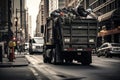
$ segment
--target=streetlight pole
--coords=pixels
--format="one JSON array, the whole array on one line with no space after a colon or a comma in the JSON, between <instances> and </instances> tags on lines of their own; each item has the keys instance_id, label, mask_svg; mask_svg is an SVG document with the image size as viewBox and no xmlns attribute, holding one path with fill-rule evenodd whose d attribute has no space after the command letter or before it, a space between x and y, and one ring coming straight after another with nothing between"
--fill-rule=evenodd
<instances>
[{"instance_id":1,"label":"streetlight pole","mask_svg":"<svg viewBox=\"0 0 120 80\"><path fill-rule=\"evenodd\" d=\"M21 27L22 29L22 0L20 0L20 17Z\"/></svg>"},{"instance_id":2,"label":"streetlight pole","mask_svg":"<svg viewBox=\"0 0 120 80\"><path fill-rule=\"evenodd\" d=\"M21 40L22 32L22 28L20 28L20 55L22 51L22 46L21 42L22 38Z\"/></svg>"},{"instance_id":3,"label":"streetlight pole","mask_svg":"<svg viewBox=\"0 0 120 80\"><path fill-rule=\"evenodd\" d=\"M16 32L16 48L17 46L17 39L18 41L17 34L17 30L18 22L17 11L17 7L16 10L16 16L15 20Z\"/></svg>"},{"instance_id":4,"label":"streetlight pole","mask_svg":"<svg viewBox=\"0 0 120 80\"><path fill-rule=\"evenodd\" d=\"M26 10L16 9L16 20L18 23L17 13L20 12L20 25L21 23L20 28L20 43L22 46L22 37L23 37L22 33L22 29L24 28L25 30L25 41L27 36L26 33L27 31L26 26L27 28L26 21L26 12L29 10ZM23 26L22 20L24 19L24 27L21 27ZM22 17L22 13L24 13L24 17L23 19ZM17 24L16 26L16 33L17 31ZM16 35L17 37L17 32ZM22 3L22 2L21 1L21 3Z\"/></svg>"}]
</instances>

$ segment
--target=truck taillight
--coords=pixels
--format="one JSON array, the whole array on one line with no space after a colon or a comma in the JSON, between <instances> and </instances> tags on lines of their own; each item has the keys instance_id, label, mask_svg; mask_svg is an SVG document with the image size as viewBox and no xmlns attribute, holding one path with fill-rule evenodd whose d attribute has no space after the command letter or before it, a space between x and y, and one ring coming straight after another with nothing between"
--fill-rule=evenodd
<instances>
[{"instance_id":1,"label":"truck taillight","mask_svg":"<svg viewBox=\"0 0 120 80\"><path fill-rule=\"evenodd\" d=\"M74 51L76 49L72 48L68 48L67 51Z\"/></svg>"}]
</instances>

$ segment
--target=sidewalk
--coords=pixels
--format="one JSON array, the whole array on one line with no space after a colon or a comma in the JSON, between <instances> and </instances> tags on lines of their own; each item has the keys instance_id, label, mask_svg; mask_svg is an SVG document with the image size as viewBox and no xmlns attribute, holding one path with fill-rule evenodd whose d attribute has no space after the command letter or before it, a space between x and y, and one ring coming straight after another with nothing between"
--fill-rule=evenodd
<instances>
[{"instance_id":1,"label":"sidewalk","mask_svg":"<svg viewBox=\"0 0 120 80\"><path fill-rule=\"evenodd\" d=\"M8 58L6 56L3 58L3 62L0 62L0 67L17 67L24 66L28 66L29 63L25 56L26 55L20 54L15 54L15 58L13 62L10 62Z\"/></svg>"}]
</instances>

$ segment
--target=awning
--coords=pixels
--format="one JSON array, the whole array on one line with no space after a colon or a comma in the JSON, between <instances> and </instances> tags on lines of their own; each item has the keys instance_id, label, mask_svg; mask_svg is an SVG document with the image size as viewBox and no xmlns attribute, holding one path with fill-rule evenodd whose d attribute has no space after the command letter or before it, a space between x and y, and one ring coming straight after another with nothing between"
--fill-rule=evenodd
<instances>
[{"instance_id":1,"label":"awning","mask_svg":"<svg viewBox=\"0 0 120 80\"><path fill-rule=\"evenodd\" d=\"M102 15L98 17L98 21L100 22L108 19L111 18L112 15L116 9L115 9L111 11Z\"/></svg>"},{"instance_id":2,"label":"awning","mask_svg":"<svg viewBox=\"0 0 120 80\"><path fill-rule=\"evenodd\" d=\"M105 31L101 30L98 34L98 37L103 37L109 35L116 34L120 33L120 26L117 26L119 27L111 30L103 30Z\"/></svg>"}]
</instances>

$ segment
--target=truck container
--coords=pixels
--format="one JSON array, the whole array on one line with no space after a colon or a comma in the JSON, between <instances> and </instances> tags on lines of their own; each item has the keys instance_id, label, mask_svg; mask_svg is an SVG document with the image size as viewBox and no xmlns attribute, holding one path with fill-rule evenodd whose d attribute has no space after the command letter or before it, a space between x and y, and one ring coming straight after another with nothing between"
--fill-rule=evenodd
<instances>
[{"instance_id":1,"label":"truck container","mask_svg":"<svg viewBox=\"0 0 120 80\"><path fill-rule=\"evenodd\" d=\"M44 38L45 41L44 46L43 61L46 63L55 63L53 64L62 63L60 64L67 63L72 63L74 59L74 61L80 62L85 65L90 65L88 64L92 63L92 54L91 56L93 49L97 48L96 47L97 40L98 26L98 21L95 19L90 19L78 17L76 16L77 17L64 16L64 18L62 14L62 16L55 17L51 17L47 19L47 22L45 27Z\"/></svg>"}]
</instances>

